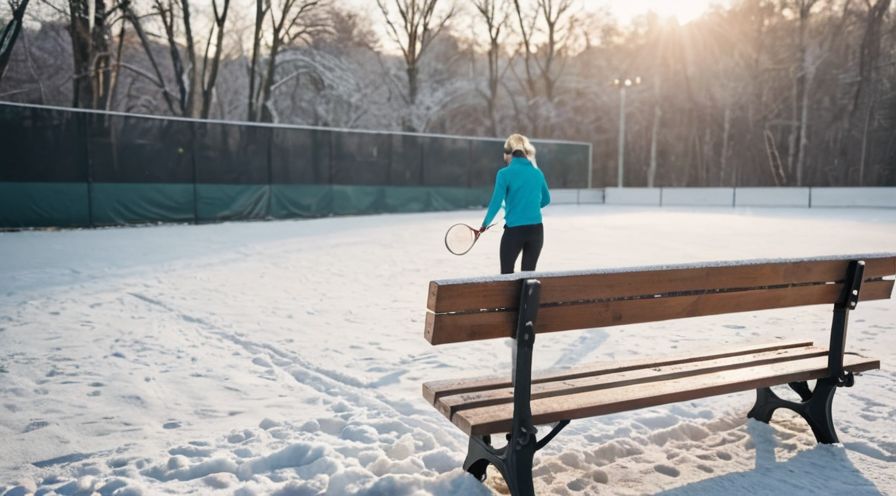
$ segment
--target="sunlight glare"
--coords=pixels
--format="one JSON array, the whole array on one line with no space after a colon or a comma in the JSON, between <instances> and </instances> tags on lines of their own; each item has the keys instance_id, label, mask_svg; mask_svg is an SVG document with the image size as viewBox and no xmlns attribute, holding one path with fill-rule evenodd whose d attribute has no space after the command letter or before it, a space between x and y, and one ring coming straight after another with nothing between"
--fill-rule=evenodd
<instances>
[{"instance_id":1,"label":"sunlight glare","mask_svg":"<svg viewBox=\"0 0 896 496\"><path fill-rule=\"evenodd\" d=\"M674 18L680 24L685 24L703 15L708 9L711 4L719 2L711 0L615 0L611 1L591 0L586 0L585 3L595 7L605 6L623 22L627 23L637 16L643 15L650 11L654 12L662 18Z\"/></svg>"}]
</instances>

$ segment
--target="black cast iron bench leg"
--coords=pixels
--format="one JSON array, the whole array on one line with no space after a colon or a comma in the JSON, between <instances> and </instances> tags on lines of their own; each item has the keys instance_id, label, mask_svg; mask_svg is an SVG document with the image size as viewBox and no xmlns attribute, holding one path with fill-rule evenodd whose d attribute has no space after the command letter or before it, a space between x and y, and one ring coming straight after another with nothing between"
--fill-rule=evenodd
<instances>
[{"instance_id":1,"label":"black cast iron bench leg","mask_svg":"<svg viewBox=\"0 0 896 496\"><path fill-rule=\"evenodd\" d=\"M833 423L831 409L834 393L838 387L853 387L854 377L852 373L844 370L843 364L849 313L857 305L862 284L865 265L865 261L852 261L849 265L842 292L834 306L828 355L828 377L817 380L814 390L810 390L806 382L790 382L789 387L799 394L801 402L794 402L781 399L769 388L757 388L757 401L747 416L768 423L777 408L787 408L801 415L810 426L818 442L828 444L839 442Z\"/></svg>"},{"instance_id":2,"label":"black cast iron bench leg","mask_svg":"<svg viewBox=\"0 0 896 496\"><path fill-rule=\"evenodd\" d=\"M789 386L800 395L802 401L796 402L782 399L769 388L763 388L757 389L757 399L755 404L747 416L768 424L773 414L779 408L784 408L794 411L806 420L819 443L830 444L839 442L837 434L833 424L831 409L834 394L838 386L851 385L853 376L849 375L842 379L823 378L818 380L814 389L810 391L806 382L789 383Z\"/></svg>"},{"instance_id":3,"label":"black cast iron bench leg","mask_svg":"<svg viewBox=\"0 0 896 496\"><path fill-rule=\"evenodd\" d=\"M519 432L508 435L508 442L505 447L498 449L491 446L491 436L471 436L469 443L468 453L463 466L465 470L481 481L485 481L488 464L494 465L501 474L513 496L535 496L532 473L534 453L548 444L570 421L565 420L555 424L550 432L540 440L536 440L534 429L524 429Z\"/></svg>"}]
</instances>

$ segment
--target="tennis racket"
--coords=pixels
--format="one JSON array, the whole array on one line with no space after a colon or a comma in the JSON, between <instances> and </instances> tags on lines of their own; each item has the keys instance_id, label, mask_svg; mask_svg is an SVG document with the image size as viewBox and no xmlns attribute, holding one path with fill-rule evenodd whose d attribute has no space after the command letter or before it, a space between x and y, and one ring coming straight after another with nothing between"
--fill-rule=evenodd
<instances>
[{"instance_id":1,"label":"tennis racket","mask_svg":"<svg viewBox=\"0 0 896 496\"><path fill-rule=\"evenodd\" d=\"M475 244L482 232L466 224L458 223L450 227L447 231L445 237L445 246L453 255L463 255L469 252ZM495 225L493 224L486 227L486 230Z\"/></svg>"}]
</instances>

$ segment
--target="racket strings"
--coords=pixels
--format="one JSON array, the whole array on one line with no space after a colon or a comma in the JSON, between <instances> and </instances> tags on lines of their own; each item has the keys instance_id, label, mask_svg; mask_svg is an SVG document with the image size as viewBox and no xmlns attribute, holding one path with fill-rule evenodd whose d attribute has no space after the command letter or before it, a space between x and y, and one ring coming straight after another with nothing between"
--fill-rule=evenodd
<instances>
[{"instance_id":1,"label":"racket strings","mask_svg":"<svg viewBox=\"0 0 896 496\"><path fill-rule=\"evenodd\" d=\"M450 228L446 233L445 242L447 248L452 254L461 255L469 251L476 241L476 232L468 226L463 224L458 224Z\"/></svg>"}]
</instances>

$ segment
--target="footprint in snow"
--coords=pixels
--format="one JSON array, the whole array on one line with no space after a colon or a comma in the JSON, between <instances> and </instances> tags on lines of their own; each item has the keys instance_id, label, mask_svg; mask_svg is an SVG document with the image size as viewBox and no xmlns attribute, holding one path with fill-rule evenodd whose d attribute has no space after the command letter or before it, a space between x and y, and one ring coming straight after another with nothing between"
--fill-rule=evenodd
<instances>
[{"instance_id":1,"label":"footprint in snow","mask_svg":"<svg viewBox=\"0 0 896 496\"><path fill-rule=\"evenodd\" d=\"M554 363L554 367L565 366L571 366L580 363L591 353L595 351L606 341L609 336L607 332L600 330L588 332L578 338L575 342L568 346L561 356Z\"/></svg>"},{"instance_id":2,"label":"footprint in snow","mask_svg":"<svg viewBox=\"0 0 896 496\"><path fill-rule=\"evenodd\" d=\"M252 363L261 367L266 368L272 368L273 366L270 361L266 359L267 358L260 356L256 356L258 357L253 358Z\"/></svg>"},{"instance_id":3,"label":"footprint in snow","mask_svg":"<svg viewBox=\"0 0 896 496\"><path fill-rule=\"evenodd\" d=\"M677 477L680 475L680 471L674 467L662 464L659 464L654 467L655 471L664 475L671 477Z\"/></svg>"},{"instance_id":4,"label":"footprint in snow","mask_svg":"<svg viewBox=\"0 0 896 496\"><path fill-rule=\"evenodd\" d=\"M48 421L37 420L39 421L33 421L27 425L23 431L23 433L27 433L44 428L50 425Z\"/></svg>"}]
</instances>

